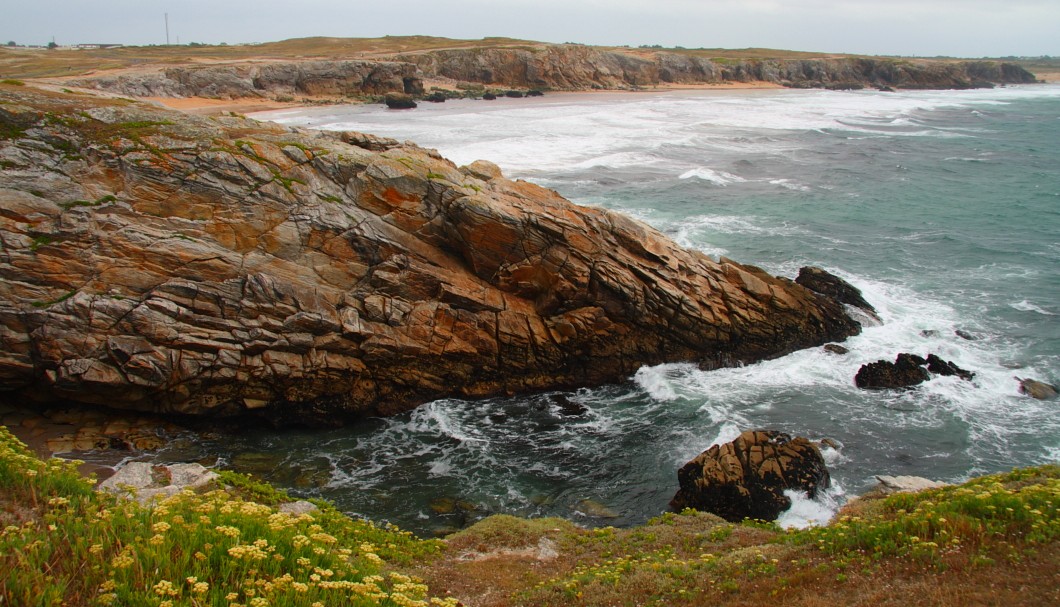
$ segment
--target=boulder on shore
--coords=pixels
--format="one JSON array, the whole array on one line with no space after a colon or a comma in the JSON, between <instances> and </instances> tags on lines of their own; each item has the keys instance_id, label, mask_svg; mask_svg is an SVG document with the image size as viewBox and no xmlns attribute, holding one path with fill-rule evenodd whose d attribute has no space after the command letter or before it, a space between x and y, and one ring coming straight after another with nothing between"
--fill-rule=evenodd
<instances>
[{"instance_id":1,"label":"boulder on shore","mask_svg":"<svg viewBox=\"0 0 1060 607\"><path fill-rule=\"evenodd\" d=\"M0 400L99 404L118 409L216 417L249 414L283 424L336 424L366 415L393 414L431 400L566 390L625 379L642 365L693 361L707 368L750 363L848 337L860 329L837 302L760 269L682 248L651 227L611 210L574 205L554 191L523 181L505 179L495 165L483 162L460 168L434 151L380 137L296 129L235 117L204 118L123 100L40 92L28 87L0 87L0 242Z\"/></svg>"},{"instance_id":2,"label":"boulder on shore","mask_svg":"<svg viewBox=\"0 0 1060 607\"><path fill-rule=\"evenodd\" d=\"M740 521L746 518L765 520L774 520L791 505L791 500L783 492L787 490L803 491L813 498L818 490L830 486L830 476L817 446L807 439L771 430L744 431L736 440L723 445L715 445L689 462L678 471L679 490L669 504L672 511L678 511L689 508L713 513L729 521Z\"/></svg>"},{"instance_id":3,"label":"boulder on shore","mask_svg":"<svg viewBox=\"0 0 1060 607\"><path fill-rule=\"evenodd\" d=\"M386 94L384 98L385 105L390 109L413 109L417 107L417 105L412 96L408 94L391 92Z\"/></svg>"}]
</instances>

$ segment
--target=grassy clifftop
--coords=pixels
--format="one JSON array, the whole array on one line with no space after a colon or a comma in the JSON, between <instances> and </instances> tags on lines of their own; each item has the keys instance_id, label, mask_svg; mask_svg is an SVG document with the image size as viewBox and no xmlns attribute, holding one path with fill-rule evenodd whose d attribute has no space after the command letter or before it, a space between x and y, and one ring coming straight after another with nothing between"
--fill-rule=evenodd
<instances>
[{"instance_id":1,"label":"grassy clifftop","mask_svg":"<svg viewBox=\"0 0 1060 607\"><path fill-rule=\"evenodd\" d=\"M351 519L323 502L314 514L286 515L274 507L287 496L239 475L223 474L226 487L199 494L187 492L149 507L96 492L70 462L38 460L5 429L0 427L0 571L0 605L114 605L243 607L349 605L367 606L488 605L759 605L782 601L787 605L1050 605L1060 601L1060 466L1050 465L979 478L960 486L853 503L828 527L789 532L759 521L731 524L705 513L668 514L632 529L582 529L563 519L524 520L500 514L442 541L419 539L399 530Z\"/></svg>"}]
</instances>

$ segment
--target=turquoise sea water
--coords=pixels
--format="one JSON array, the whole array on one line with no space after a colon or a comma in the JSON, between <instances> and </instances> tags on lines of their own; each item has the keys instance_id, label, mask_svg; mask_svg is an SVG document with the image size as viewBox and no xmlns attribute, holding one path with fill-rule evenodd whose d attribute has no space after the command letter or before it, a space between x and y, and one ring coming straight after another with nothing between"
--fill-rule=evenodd
<instances>
[{"instance_id":1,"label":"turquoise sea water","mask_svg":"<svg viewBox=\"0 0 1060 607\"><path fill-rule=\"evenodd\" d=\"M901 92L747 91L556 95L534 100L458 101L398 113L371 106L329 107L258 115L285 123L371 132L435 147L461 165L482 157L499 163L506 175L538 182L581 204L605 206L641 218L687 246L755 265L792 278L803 264L821 265L859 286L885 322L848 341L846 357L810 350L748 367L705 372L681 363L642 369L625 383L567 394L587 409L583 415L568 415L547 395L469 402L450 399L429 404L409 414L340 430L269 432L204 439L162 455L173 459L211 452L233 467L256 471L303 494L325 496L350 511L425 533L458 526L490 513L567 516L587 524L636 524L661 512L676 489L676 468L703 450L748 428L768 428L840 442L842 449L825 451L836 486L816 503L800 500L784 520L822 519L846 497L872 486L874 474L912 474L950 481L1018 466L1060 460L1060 404L1019 396L1015 376L1060 382L1060 86L1040 85L981 91ZM938 377L913 392L861 392L852 383L859 365L905 352L936 354L978 374L973 382ZM960 339L958 328L976 339Z\"/></svg>"}]
</instances>

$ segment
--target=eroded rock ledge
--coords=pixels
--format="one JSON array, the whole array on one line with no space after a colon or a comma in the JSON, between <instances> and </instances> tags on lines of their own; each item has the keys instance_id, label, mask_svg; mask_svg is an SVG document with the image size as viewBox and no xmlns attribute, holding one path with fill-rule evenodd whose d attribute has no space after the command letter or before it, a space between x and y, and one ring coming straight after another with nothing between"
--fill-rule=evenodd
<instances>
[{"instance_id":1,"label":"eroded rock ledge","mask_svg":"<svg viewBox=\"0 0 1060 607\"><path fill-rule=\"evenodd\" d=\"M551 190L505 178L487 161L459 168L431 150L361 134L295 130L239 118L198 118L130 102L49 94L18 87L0 87L0 395L7 399L64 400L163 413L228 415L257 410L280 422L329 423L360 414L393 413L439 397L475 397L589 385L624 379L642 364L693 360L710 367L760 360L853 335L859 328L836 302L759 269L680 248L655 230L615 212L573 205Z\"/></svg>"}]
</instances>

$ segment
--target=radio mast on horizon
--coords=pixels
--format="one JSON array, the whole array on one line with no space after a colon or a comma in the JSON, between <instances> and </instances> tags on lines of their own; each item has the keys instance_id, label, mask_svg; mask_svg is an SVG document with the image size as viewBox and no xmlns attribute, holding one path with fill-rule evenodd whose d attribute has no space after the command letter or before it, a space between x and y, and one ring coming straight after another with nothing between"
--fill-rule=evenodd
<instances>
[{"instance_id":1,"label":"radio mast on horizon","mask_svg":"<svg viewBox=\"0 0 1060 607\"><path fill-rule=\"evenodd\" d=\"M168 22L168 13L164 13L165 24L166 38L166 46L170 45L170 40Z\"/></svg>"}]
</instances>

